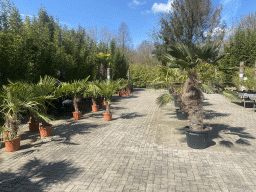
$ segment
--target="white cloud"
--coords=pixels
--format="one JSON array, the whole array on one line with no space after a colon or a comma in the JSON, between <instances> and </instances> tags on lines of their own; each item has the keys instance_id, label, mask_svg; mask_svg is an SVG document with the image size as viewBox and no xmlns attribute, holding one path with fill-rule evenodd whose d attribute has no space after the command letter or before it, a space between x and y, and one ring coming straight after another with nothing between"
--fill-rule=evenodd
<instances>
[{"instance_id":1,"label":"white cloud","mask_svg":"<svg viewBox=\"0 0 256 192\"><path fill-rule=\"evenodd\" d=\"M136 8L134 7L139 6L147 3L145 2L147 1L141 2L137 0L133 0L130 4L129 2L129 6L132 8Z\"/></svg>"},{"instance_id":2,"label":"white cloud","mask_svg":"<svg viewBox=\"0 0 256 192\"><path fill-rule=\"evenodd\" d=\"M153 13L162 12L166 12L171 10L172 8L172 6L173 0L168 0L168 2L166 4L162 3L154 3L151 9L151 10Z\"/></svg>"},{"instance_id":3,"label":"white cloud","mask_svg":"<svg viewBox=\"0 0 256 192\"><path fill-rule=\"evenodd\" d=\"M221 27L217 27L213 29L213 31L212 36L216 36L220 35L223 30L224 29L219 28ZM204 32L204 33L205 38L208 34L208 32Z\"/></svg>"}]
</instances>

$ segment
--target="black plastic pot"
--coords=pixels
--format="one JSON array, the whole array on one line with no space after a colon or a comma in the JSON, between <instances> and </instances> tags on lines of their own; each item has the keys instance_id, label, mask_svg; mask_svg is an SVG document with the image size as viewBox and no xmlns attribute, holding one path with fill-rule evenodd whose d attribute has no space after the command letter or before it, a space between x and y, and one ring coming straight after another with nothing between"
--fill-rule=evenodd
<instances>
[{"instance_id":1,"label":"black plastic pot","mask_svg":"<svg viewBox=\"0 0 256 192\"><path fill-rule=\"evenodd\" d=\"M182 110L176 109L176 114L178 119L181 120L187 120L188 118L188 113Z\"/></svg>"},{"instance_id":2,"label":"black plastic pot","mask_svg":"<svg viewBox=\"0 0 256 192\"><path fill-rule=\"evenodd\" d=\"M208 134L210 130L208 129L201 130L197 131L199 130L194 130L187 128L186 131L187 142L188 146L194 149L205 149L207 146Z\"/></svg>"}]
</instances>

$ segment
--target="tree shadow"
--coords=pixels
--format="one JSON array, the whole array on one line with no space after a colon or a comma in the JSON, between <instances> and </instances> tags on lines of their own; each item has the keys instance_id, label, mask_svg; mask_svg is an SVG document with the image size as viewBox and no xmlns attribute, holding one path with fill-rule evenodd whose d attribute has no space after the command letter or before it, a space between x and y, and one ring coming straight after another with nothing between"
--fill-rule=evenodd
<instances>
[{"instance_id":1,"label":"tree shadow","mask_svg":"<svg viewBox=\"0 0 256 192\"><path fill-rule=\"evenodd\" d=\"M236 140L235 143L241 145L245 145L250 146L250 139L254 139L256 138L249 133L245 131L245 128L241 127L230 127L229 125L221 124L210 124L208 125L212 128L210 132L209 133L209 137L208 135L209 140L213 140L214 139L219 138L223 139L218 143L222 146L228 147L229 148L234 146L234 143L228 140L227 141L225 137L223 138L220 134L220 132L224 132L225 135L235 135L239 137L240 138Z\"/></svg>"},{"instance_id":2,"label":"tree shadow","mask_svg":"<svg viewBox=\"0 0 256 192\"><path fill-rule=\"evenodd\" d=\"M221 115L221 117L228 116L231 114L217 113L212 110L204 110L204 119L212 119L216 117L220 117Z\"/></svg>"},{"instance_id":3,"label":"tree shadow","mask_svg":"<svg viewBox=\"0 0 256 192\"><path fill-rule=\"evenodd\" d=\"M46 191L42 189L44 189L51 186L52 184L60 182L66 182L78 171L80 171L80 168L73 167L71 163L65 160L57 162L49 163L45 163L42 161L35 158L31 160L23 166L19 168L18 173L12 173L8 171L4 171L0 173L0 191L13 191L17 190L22 191Z\"/></svg>"},{"instance_id":4,"label":"tree shadow","mask_svg":"<svg viewBox=\"0 0 256 192\"><path fill-rule=\"evenodd\" d=\"M112 120L116 120L121 118L122 119L133 119L138 117L142 117L146 115L141 115L136 112L132 112L134 113L123 113L117 118L112 118Z\"/></svg>"},{"instance_id":5,"label":"tree shadow","mask_svg":"<svg viewBox=\"0 0 256 192\"><path fill-rule=\"evenodd\" d=\"M203 106L207 106L214 105L208 102L203 102Z\"/></svg>"},{"instance_id":6,"label":"tree shadow","mask_svg":"<svg viewBox=\"0 0 256 192\"><path fill-rule=\"evenodd\" d=\"M101 124L100 125L87 123L83 122L79 123L79 121L78 121L72 120L74 121L68 122L69 123L54 126L52 130L52 135L54 135L59 136L55 139L52 140L56 141L60 141L58 142L61 143L68 145L78 145L80 144L76 143L71 142L71 137L77 134L82 135L91 133L92 130L100 127L101 128L107 125ZM102 119L104 115L100 114L96 114L101 116Z\"/></svg>"}]
</instances>

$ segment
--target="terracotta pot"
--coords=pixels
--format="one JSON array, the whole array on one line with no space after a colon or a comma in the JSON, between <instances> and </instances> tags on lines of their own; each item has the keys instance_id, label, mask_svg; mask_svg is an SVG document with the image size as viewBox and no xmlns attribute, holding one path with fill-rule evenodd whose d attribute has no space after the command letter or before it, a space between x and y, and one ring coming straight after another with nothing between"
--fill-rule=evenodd
<instances>
[{"instance_id":1,"label":"terracotta pot","mask_svg":"<svg viewBox=\"0 0 256 192\"><path fill-rule=\"evenodd\" d=\"M43 126L39 126L40 136L43 137L47 137L51 136L52 125L44 127Z\"/></svg>"},{"instance_id":2,"label":"terracotta pot","mask_svg":"<svg viewBox=\"0 0 256 192\"><path fill-rule=\"evenodd\" d=\"M30 133L31 132L38 132L39 130L39 120L36 120L28 123Z\"/></svg>"},{"instance_id":3,"label":"terracotta pot","mask_svg":"<svg viewBox=\"0 0 256 192\"><path fill-rule=\"evenodd\" d=\"M103 101L103 105L107 105L107 101Z\"/></svg>"},{"instance_id":4,"label":"terracotta pot","mask_svg":"<svg viewBox=\"0 0 256 192\"><path fill-rule=\"evenodd\" d=\"M80 111L78 112L73 112L73 116L75 120L80 120L82 115L82 112Z\"/></svg>"},{"instance_id":5,"label":"terracotta pot","mask_svg":"<svg viewBox=\"0 0 256 192\"><path fill-rule=\"evenodd\" d=\"M97 112L99 108L99 105L92 105L92 110L93 112Z\"/></svg>"},{"instance_id":6,"label":"terracotta pot","mask_svg":"<svg viewBox=\"0 0 256 192\"><path fill-rule=\"evenodd\" d=\"M7 152L11 152L16 151L20 149L20 144L21 136L18 136L17 138L10 140L4 140L6 149Z\"/></svg>"},{"instance_id":7,"label":"terracotta pot","mask_svg":"<svg viewBox=\"0 0 256 192\"><path fill-rule=\"evenodd\" d=\"M123 93L122 95L122 92L118 92L119 97L122 97Z\"/></svg>"},{"instance_id":8,"label":"terracotta pot","mask_svg":"<svg viewBox=\"0 0 256 192\"><path fill-rule=\"evenodd\" d=\"M103 113L104 117L104 121L111 121L112 117L112 112L108 113Z\"/></svg>"}]
</instances>

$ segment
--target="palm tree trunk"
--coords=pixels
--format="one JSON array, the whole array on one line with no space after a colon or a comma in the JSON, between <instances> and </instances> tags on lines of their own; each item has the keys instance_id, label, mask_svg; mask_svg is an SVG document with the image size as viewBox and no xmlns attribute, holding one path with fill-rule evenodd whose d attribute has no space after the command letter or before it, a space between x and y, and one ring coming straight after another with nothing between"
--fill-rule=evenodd
<instances>
[{"instance_id":1,"label":"palm tree trunk","mask_svg":"<svg viewBox=\"0 0 256 192\"><path fill-rule=\"evenodd\" d=\"M188 72L188 78L185 83L184 86L184 91L182 97L182 102L184 105L185 110L188 112L189 116L188 118L190 123L190 129L197 130L202 130L203 128L203 104L202 106L203 100L203 95L201 91L196 85L196 70L194 70Z\"/></svg>"},{"instance_id":2,"label":"palm tree trunk","mask_svg":"<svg viewBox=\"0 0 256 192\"><path fill-rule=\"evenodd\" d=\"M78 97L74 97L74 101L73 102L75 110L75 112L79 112L78 103L80 100L80 98Z\"/></svg>"},{"instance_id":3,"label":"palm tree trunk","mask_svg":"<svg viewBox=\"0 0 256 192\"><path fill-rule=\"evenodd\" d=\"M110 113L110 105L108 103L106 106L106 113Z\"/></svg>"},{"instance_id":4,"label":"palm tree trunk","mask_svg":"<svg viewBox=\"0 0 256 192\"><path fill-rule=\"evenodd\" d=\"M97 105L94 97L92 97L92 102L95 107Z\"/></svg>"}]
</instances>

